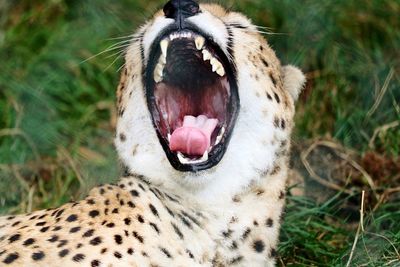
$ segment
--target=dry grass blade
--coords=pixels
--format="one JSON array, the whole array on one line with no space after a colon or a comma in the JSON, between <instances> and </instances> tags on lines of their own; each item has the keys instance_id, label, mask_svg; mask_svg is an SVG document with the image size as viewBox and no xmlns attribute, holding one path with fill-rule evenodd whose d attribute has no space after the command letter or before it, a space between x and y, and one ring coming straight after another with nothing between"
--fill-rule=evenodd
<instances>
[{"instance_id":1,"label":"dry grass blade","mask_svg":"<svg viewBox=\"0 0 400 267\"><path fill-rule=\"evenodd\" d=\"M368 112L366 116L366 119L369 119L377 109L379 106L389 86L390 82L394 75L394 70L395 69L391 68L382 88L379 93L376 99L374 104Z\"/></svg>"},{"instance_id":2,"label":"dry grass blade","mask_svg":"<svg viewBox=\"0 0 400 267\"><path fill-rule=\"evenodd\" d=\"M318 146L324 146L332 149L339 157L347 162L355 169L361 173L363 178L364 178L374 194L374 195L377 200L381 198L376 191L376 186L372 178L365 169L361 167L358 163L349 156L352 152L346 149L340 145L334 142L330 141L316 141L304 152L301 155L302 162L313 179L325 186L332 189L345 192L351 195L351 191L343 188L335 184L331 183L317 175L310 165L307 159L308 155ZM344 150L346 152L340 152Z\"/></svg>"},{"instance_id":3,"label":"dry grass blade","mask_svg":"<svg viewBox=\"0 0 400 267\"><path fill-rule=\"evenodd\" d=\"M359 226L358 226L356 234L352 247L349 257L348 261L347 262L346 267L349 267L351 263L359 237L361 232L364 232L364 225L363 227L364 221L363 223L364 217L364 205L365 191L362 191L361 201L360 214L360 219Z\"/></svg>"},{"instance_id":4,"label":"dry grass blade","mask_svg":"<svg viewBox=\"0 0 400 267\"><path fill-rule=\"evenodd\" d=\"M368 144L369 148L374 149L374 146L375 140L379 134L387 132L390 129L395 128L399 126L400 126L400 122L398 121L393 121L393 122L383 125L375 129L373 135Z\"/></svg>"},{"instance_id":5,"label":"dry grass blade","mask_svg":"<svg viewBox=\"0 0 400 267\"><path fill-rule=\"evenodd\" d=\"M31 149L36 159L39 161L41 158L37 149L34 143L29 137L26 133L21 130L16 128L11 129L5 128L7 129L1 129L0 132L0 137L3 136L21 136L27 143Z\"/></svg>"},{"instance_id":6,"label":"dry grass blade","mask_svg":"<svg viewBox=\"0 0 400 267\"><path fill-rule=\"evenodd\" d=\"M81 186L83 187L85 184L84 180L75 163L68 151L64 148L63 147L59 147L59 149L58 149L63 157L65 158L74 172Z\"/></svg>"},{"instance_id":7,"label":"dry grass blade","mask_svg":"<svg viewBox=\"0 0 400 267\"><path fill-rule=\"evenodd\" d=\"M352 194L353 192L336 184L330 182L324 179L317 174L311 166L309 162L308 161L308 157L311 152L318 146L320 145L320 142L314 142L309 148L301 153L301 159L304 166L306 168L309 173L311 178L322 185L326 187L340 192L344 192L348 194Z\"/></svg>"}]
</instances>

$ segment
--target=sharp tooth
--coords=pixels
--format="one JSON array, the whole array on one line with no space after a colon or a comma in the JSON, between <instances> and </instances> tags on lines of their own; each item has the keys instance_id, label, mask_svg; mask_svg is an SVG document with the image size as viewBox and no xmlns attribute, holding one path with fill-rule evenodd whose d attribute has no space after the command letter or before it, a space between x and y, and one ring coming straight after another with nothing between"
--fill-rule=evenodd
<instances>
[{"instance_id":1,"label":"sharp tooth","mask_svg":"<svg viewBox=\"0 0 400 267\"><path fill-rule=\"evenodd\" d=\"M165 39L161 41L160 44L161 49L163 57L165 57L166 59L168 46L169 45L169 41Z\"/></svg>"},{"instance_id":2,"label":"sharp tooth","mask_svg":"<svg viewBox=\"0 0 400 267\"><path fill-rule=\"evenodd\" d=\"M222 77L225 75L225 71L222 65L220 65L220 66L216 71L217 74Z\"/></svg>"},{"instance_id":3,"label":"sharp tooth","mask_svg":"<svg viewBox=\"0 0 400 267\"><path fill-rule=\"evenodd\" d=\"M219 66L218 63L219 63L217 59L213 58L210 60L210 62L212 66L212 71L215 72Z\"/></svg>"},{"instance_id":4,"label":"sharp tooth","mask_svg":"<svg viewBox=\"0 0 400 267\"><path fill-rule=\"evenodd\" d=\"M158 83L162 81L164 65L160 63L156 66L154 73L154 79L156 83Z\"/></svg>"},{"instance_id":5,"label":"sharp tooth","mask_svg":"<svg viewBox=\"0 0 400 267\"><path fill-rule=\"evenodd\" d=\"M208 50L204 49L202 51L203 55L203 59L204 61L209 60L213 57L212 56L210 52Z\"/></svg>"},{"instance_id":6,"label":"sharp tooth","mask_svg":"<svg viewBox=\"0 0 400 267\"><path fill-rule=\"evenodd\" d=\"M205 38L201 36L199 36L195 38L195 44L197 49L200 50L204 47L205 42Z\"/></svg>"}]
</instances>

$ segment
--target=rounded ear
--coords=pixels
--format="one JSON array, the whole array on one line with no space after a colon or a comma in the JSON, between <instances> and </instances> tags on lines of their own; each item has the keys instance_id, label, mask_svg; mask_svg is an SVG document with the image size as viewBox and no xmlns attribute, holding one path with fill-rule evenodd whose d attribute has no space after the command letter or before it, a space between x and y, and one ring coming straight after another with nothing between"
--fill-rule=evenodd
<instances>
[{"instance_id":1,"label":"rounded ear","mask_svg":"<svg viewBox=\"0 0 400 267\"><path fill-rule=\"evenodd\" d=\"M287 90L292 97L294 101L298 101L297 100L305 84L306 80L305 76L300 69L296 67L291 65L287 65L282 68L283 80L285 90Z\"/></svg>"}]
</instances>

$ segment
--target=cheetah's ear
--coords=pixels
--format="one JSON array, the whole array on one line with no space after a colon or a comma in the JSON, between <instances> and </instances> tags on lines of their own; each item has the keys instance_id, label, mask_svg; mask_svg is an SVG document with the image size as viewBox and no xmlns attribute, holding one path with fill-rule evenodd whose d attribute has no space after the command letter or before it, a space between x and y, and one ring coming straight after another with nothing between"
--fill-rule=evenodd
<instances>
[{"instance_id":1,"label":"cheetah's ear","mask_svg":"<svg viewBox=\"0 0 400 267\"><path fill-rule=\"evenodd\" d=\"M296 102L303 88L306 81L306 80L305 76L300 69L296 67L291 65L287 65L282 68L283 79L284 87L289 93Z\"/></svg>"}]
</instances>

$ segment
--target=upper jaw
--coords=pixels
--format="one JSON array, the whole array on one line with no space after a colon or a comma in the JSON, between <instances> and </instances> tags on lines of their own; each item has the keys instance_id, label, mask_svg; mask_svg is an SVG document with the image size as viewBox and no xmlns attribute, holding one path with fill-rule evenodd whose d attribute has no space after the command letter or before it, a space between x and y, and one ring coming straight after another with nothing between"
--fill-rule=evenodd
<instances>
[{"instance_id":1,"label":"upper jaw","mask_svg":"<svg viewBox=\"0 0 400 267\"><path fill-rule=\"evenodd\" d=\"M155 40L150 51L149 61L145 70L144 80L146 87L146 96L154 127L157 133L160 142L171 164L176 170L186 172L196 172L208 169L218 164L223 157L228 145L239 110L239 99L236 78L236 70L220 47L214 43L213 39L195 28L182 30L171 28L163 31ZM171 115L161 110L157 91L160 84L167 86L172 91L176 91L176 94L191 95L195 94L197 98L202 98L204 94L212 94L211 98L220 104L215 106L204 112L208 112L219 118L219 122L214 133L210 148L205 151L203 155L194 158L178 151L171 151L170 142L172 131L177 127L168 125L165 130L160 129L163 114ZM182 53L188 52L189 62L183 62L187 68L178 68L174 67L175 62L170 62L175 60L179 63L179 50L176 57L169 57L168 53L178 41L182 41L188 45L188 50L184 49ZM195 65L191 60L198 60L199 56L205 65ZM190 110L187 115L195 117L203 113L194 114L196 111ZM196 104L191 106L201 105L206 101L196 101ZM183 118L178 118L178 125L182 124ZM216 94L216 88L223 92ZM224 106L224 111L221 111L219 106Z\"/></svg>"}]
</instances>

